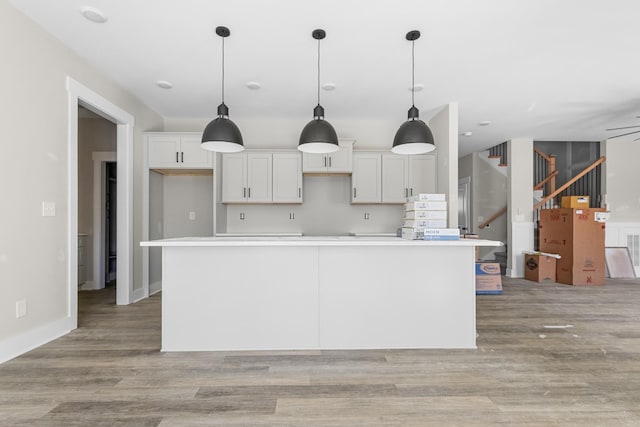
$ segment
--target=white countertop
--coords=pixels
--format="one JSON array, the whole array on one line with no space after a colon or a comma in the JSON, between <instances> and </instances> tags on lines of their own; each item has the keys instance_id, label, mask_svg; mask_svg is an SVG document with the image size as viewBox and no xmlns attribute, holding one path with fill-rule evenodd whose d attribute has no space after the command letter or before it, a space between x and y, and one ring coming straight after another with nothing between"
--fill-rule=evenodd
<instances>
[{"instance_id":1,"label":"white countertop","mask_svg":"<svg viewBox=\"0 0 640 427\"><path fill-rule=\"evenodd\" d=\"M188 237L140 242L142 247L204 247L227 246L452 246L456 247L467 246L501 246L503 242L479 239L462 239L455 241L436 241L408 240L396 237L362 236L271 236L265 237Z\"/></svg>"}]
</instances>

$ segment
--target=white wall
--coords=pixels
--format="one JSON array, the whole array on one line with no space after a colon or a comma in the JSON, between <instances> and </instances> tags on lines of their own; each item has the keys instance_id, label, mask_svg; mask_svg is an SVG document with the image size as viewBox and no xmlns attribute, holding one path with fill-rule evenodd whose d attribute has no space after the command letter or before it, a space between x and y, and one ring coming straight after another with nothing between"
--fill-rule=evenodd
<instances>
[{"instance_id":1,"label":"white wall","mask_svg":"<svg viewBox=\"0 0 640 427\"><path fill-rule=\"evenodd\" d=\"M511 277L524 277L524 259L523 250L533 250L534 246L533 199L533 138L515 138L507 141L508 163L509 167L508 172L507 197L508 204L507 219L508 248L507 275Z\"/></svg>"},{"instance_id":2,"label":"white wall","mask_svg":"<svg viewBox=\"0 0 640 427\"><path fill-rule=\"evenodd\" d=\"M71 77L134 116L136 121L134 155L134 287L141 287L141 251L137 244L141 236L142 130L162 130L163 120L123 89L105 77L4 0L0 0L0 51L2 55L0 78L4 83L0 102L3 136L2 141L5 161L0 171L3 205L12 209L0 209L0 327L0 361L61 334L73 327L68 304L69 277L67 272L68 252L68 170L77 166L67 164L67 104L66 75ZM56 202L56 217L41 217L42 201ZM16 300L27 299L28 315L19 319L15 316Z\"/></svg>"},{"instance_id":3,"label":"white wall","mask_svg":"<svg viewBox=\"0 0 640 427\"><path fill-rule=\"evenodd\" d=\"M490 226L480 230L479 224L507 205L507 178L484 160L476 152L459 159L459 178L471 176L471 230L483 239L507 242L507 213L501 216L492 222ZM504 251L504 248L486 248L480 247L479 254L481 259L493 259L492 252Z\"/></svg>"},{"instance_id":4,"label":"white wall","mask_svg":"<svg viewBox=\"0 0 640 427\"><path fill-rule=\"evenodd\" d=\"M93 276L93 241L94 237L93 210L93 167L92 152L116 152L116 125L102 118L79 118L78 123L78 233L88 233L85 250L86 262L86 276L90 281Z\"/></svg>"},{"instance_id":5,"label":"white wall","mask_svg":"<svg viewBox=\"0 0 640 427\"><path fill-rule=\"evenodd\" d=\"M610 211L610 222L640 222L640 188L637 184L639 177L640 141L622 140L615 139L605 141L602 145L602 155L607 156L604 165L605 187L604 191L607 205Z\"/></svg>"},{"instance_id":6,"label":"white wall","mask_svg":"<svg viewBox=\"0 0 640 427\"><path fill-rule=\"evenodd\" d=\"M437 151L437 167L438 171L437 180L437 192L447 194L448 206L449 228L458 228L458 114L458 103L450 103L432 118L429 122L429 126L432 130Z\"/></svg>"},{"instance_id":7,"label":"white wall","mask_svg":"<svg viewBox=\"0 0 640 427\"><path fill-rule=\"evenodd\" d=\"M163 214L164 238L187 237L204 237L213 235L213 179L209 176L164 176ZM189 212L195 213L195 220L189 220Z\"/></svg>"}]
</instances>

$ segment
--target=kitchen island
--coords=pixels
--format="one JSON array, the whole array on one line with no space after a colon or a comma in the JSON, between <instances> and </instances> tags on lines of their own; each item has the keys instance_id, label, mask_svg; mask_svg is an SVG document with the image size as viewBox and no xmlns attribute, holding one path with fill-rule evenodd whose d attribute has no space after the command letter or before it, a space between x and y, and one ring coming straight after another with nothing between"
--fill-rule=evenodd
<instances>
[{"instance_id":1,"label":"kitchen island","mask_svg":"<svg viewBox=\"0 0 640 427\"><path fill-rule=\"evenodd\" d=\"M162 317L162 351L169 351L413 348L475 348L475 246L500 246L500 242L473 239L454 241L413 241L392 237L335 237L284 237L232 237L184 238L142 242L141 246L160 246L163 252Z\"/></svg>"}]
</instances>

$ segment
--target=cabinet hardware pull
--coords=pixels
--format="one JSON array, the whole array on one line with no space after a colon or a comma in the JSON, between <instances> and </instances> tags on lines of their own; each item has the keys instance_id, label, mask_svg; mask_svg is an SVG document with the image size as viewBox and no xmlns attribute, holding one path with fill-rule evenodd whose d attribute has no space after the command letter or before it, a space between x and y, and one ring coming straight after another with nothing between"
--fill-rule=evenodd
<instances>
[{"instance_id":1,"label":"cabinet hardware pull","mask_svg":"<svg viewBox=\"0 0 640 427\"><path fill-rule=\"evenodd\" d=\"M331 169L332 165L332 158L333 157L329 156L329 166Z\"/></svg>"},{"instance_id":2,"label":"cabinet hardware pull","mask_svg":"<svg viewBox=\"0 0 640 427\"><path fill-rule=\"evenodd\" d=\"M248 191L248 198L251 198L251 190L249 186Z\"/></svg>"},{"instance_id":3,"label":"cabinet hardware pull","mask_svg":"<svg viewBox=\"0 0 640 427\"><path fill-rule=\"evenodd\" d=\"M246 198L246 187L243 187L243 198Z\"/></svg>"},{"instance_id":4,"label":"cabinet hardware pull","mask_svg":"<svg viewBox=\"0 0 640 427\"><path fill-rule=\"evenodd\" d=\"M405 197L408 197L408 188L405 188Z\"/></svg>"},{"instance_id":5,"label":"cabinet hardware pull","mask_svg":"<svg viewBox=\"0 0 640 427\"><path fill-rule=\"evenodd\" d=\"M179 161L179 154L180 153L176 152L176 163L180 162Z\"/></svg>"},{"instance_id":6,"label":"cabinet hardware pull","mask_svg":"<svg viewBox=\"0 0 640 427\"><path fill-rule=\"evenodd\" d=\"M298 197L301 198L301 189L299 186L298 193Z\"/></svg>"},{"instance_id":7,"label":"cabinet hardware pull","mask_svg":"<svg viewBox=\"0 0 640 427\"><path fill-rule=\"evenodd\" d=\"M181 162L184 163L184 152L181 152Z\"/></svg>"},{"instance_id":8,"label":"cabinet hardware pull","mask_svg":"<svg viewBox=\"0 0 640 427\"><path fill-rule=\"evenodd\" d=\"M327 156L324 156L324 167L327 167Z\"/></svg>"},{"instance_id":9,"label":"cabinet hardware pull","mask_svg":"<svg viewBox=\"0 0 640 427\"><path fill-rule=\"evenodd\" d=\"M357 196L357 191L355 187L354 186L353 192L354 200Z\"/></svg>"},{"instance_id":10,"label":"cabinet hardware pull","mask_svg":"<svg viewBox=\"0 0 640 427\"><path fill-rule=\"evenodd\" d=\"M410 195L413 196L413 188L411 188L410 191Z\"/></svg>"}]
</instances>

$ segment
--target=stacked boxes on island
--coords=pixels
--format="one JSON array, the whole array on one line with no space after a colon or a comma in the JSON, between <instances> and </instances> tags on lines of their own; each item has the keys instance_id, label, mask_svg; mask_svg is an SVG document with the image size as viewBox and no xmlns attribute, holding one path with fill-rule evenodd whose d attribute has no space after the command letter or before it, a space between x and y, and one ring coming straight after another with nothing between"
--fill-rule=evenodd
<instances>
[{"instance_id":1,"label":"stacked boxes on island","mask_svg":"<svg viewBox=\"0 0 640 427\"><path fill-rule=\"evenodd\" d=\"M412 240L459 240L460 236L459 229L455 229L447 228L447 203L445 198L445 194L436 194L423 193L409 197L405 206L404 217L402 227L402 238Z\"/></svg>"}]
</instances>

